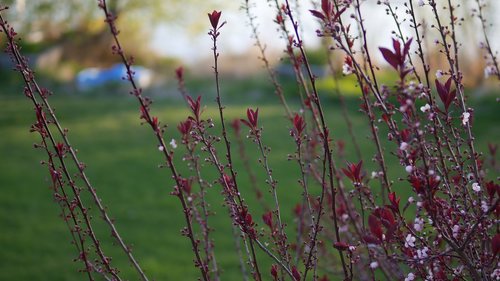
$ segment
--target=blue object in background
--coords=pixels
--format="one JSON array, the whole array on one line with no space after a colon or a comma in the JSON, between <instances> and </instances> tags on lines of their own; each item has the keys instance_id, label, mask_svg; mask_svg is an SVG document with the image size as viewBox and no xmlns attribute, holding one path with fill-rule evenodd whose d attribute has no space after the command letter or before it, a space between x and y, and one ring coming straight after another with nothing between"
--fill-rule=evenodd
<instances>
[{"instance_id":1,"label":"blue object in background","mask_svg":"<svg viewBox=\"0 0 500 281\"><path fill-rule=\"evenodd\" d=\"M127 81L122 79L127 76L126 67L122 64L115 64L110 68L106 69L94 68L88 68L81 71L77 74L75 78L76 86L79 90L90 90L96 87L103 86L110 83L122 83ZM146 88L150 86L153 78L153 71L143 67L139 66L133 66L131 71L135 72L134 78L141 88Z\"/></svg>"}]
</instances>

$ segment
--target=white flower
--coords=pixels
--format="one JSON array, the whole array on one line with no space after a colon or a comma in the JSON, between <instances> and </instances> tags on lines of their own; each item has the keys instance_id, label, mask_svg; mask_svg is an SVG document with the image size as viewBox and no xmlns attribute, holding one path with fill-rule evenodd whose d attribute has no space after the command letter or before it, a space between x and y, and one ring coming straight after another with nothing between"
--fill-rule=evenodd
<instances>
[{"instance_id":1,"label":"white flower","mask_svg":"<svg viewBox=\"0 0 500 281\"><path fill-rule=\"evenodd\" d=\"M177 147L177 144L175 140L176 139L172 139L169 144L170 144L170 146L174 149L178 148Z\"/></svg>"},{"instance_id":2,"label":"white flower","mask_svg":"<svg viewBox=\"0 0 500 281\"><path fill-rule=\"evenodd\" d=\"M460 230L460 226L458 225L454 225L452 229L452 234L454 238L457 238L458 235Z\"/></svg>"},{"instance_id":3,"label":"white flower","mask_svg":"<svg viewBox=\"0 0 500 281\"><path fill-rule=\"evenodd\" d=\"M427 252L429 251L428 247L424 247L422 250L418 249L417 252L417 258L420 260L422 260L428 257L428 253ZM420 261L420 263L423 263L423 261Z\"/></svg>"},{"instance_id":4,"label":"white flower","mask_svg":"<svg viewBox=\"0 0 500 281\"><path fill-rule=\"evenodd\" d=\"M424 1L423 0L419 0L418 5L421 7L425 5ZM413 280L412 278L411 280Z\"/></svg>"},{"instance_id":5,"label":"white flower","mask_svg":"<svg viewBox=\"0 0 500 281\"><path fill-rule=\"evenodd\" d=\"M410 234L408 234L405 240L405 247L413 247L415 246L414 242L416 241L416 238Z\"/></svg>"},{"instance_id":6,"label":"white flower","mask_svg":"<svg viewBox=\"0 0 500 281\"><path fill-rule=\"evenodd\" d=\"M414 202L415 201L413 197L410 196L408 199L408 203L410 203L410 204Z\"/></svg>"},{"instance_id":7,"label":"white flower","mask_svg":"<svg viewBox=\"0 0 500 281\"><path fill-rule=\"evenodd\" d=\"M438 79L442 77L444 73L443 72L442 70L437 70L435 76L436 74L436 78L438 78Z\"/></svg>"},{"instance_id":8,"label":"white flower","mask_svg":"<svg viewBox=\"0 0 500 281\"><path fill-rule=\"evenodd\" d=\"M496 73L496 71L494 67L492 66L486 66L484 70L484 73L485 79L489 78L489 76L497 74Z\"/></svg>"},{"instance_id":9,"label":"white flower","mask_svg":"<svg viewBox=\"0 0 500 281\"><path fill-rule=\"evenodd\" d=\"M497 267L491 275L491 277L495 280L500 280L500 266L497 265Z\"/></svg>"},{"instance_id":10,"label":"white flower","mask_svg":"<svg viewBox=\"0 0 500 281\"><path fill-rule=\"evenodd\" d=\"M414 222L414 227L415 231L419 232L423 230L424 224L424 220L423 218L419 218L417 217Z\"/></svg>"},{"instance_id":11,"label":"white flower","mask_svg":"<svg viewBox=\"0 0 500 281\"><path fill-rule=\"evenodd\" d=\"M476 182L475 181L472 185L472 189L476 192L480 192L481 190L481 189L480 185Z\"/></svg>"},{"instance_id":12,"label":"white flower","mask_svg":"<svg viewBox=\"0 0 500 281\"><path fill-rule=\"evenodd\" d=\"M349 247L349 251L354 252L356 249L356 247L351 245Z\"/></svg>"},{"instance_id":13,"label":"white flower","mask_svg":"<svg viewBox=\"0 0 500 281\"><path fill-rule=\"evenodd\" d=\"M370 263L370 267L373 269L376 269L378 266L378 262L375 261Z\"/></svg>"},{"instance_id":14,"label":"white flower","mask_svg":"<svg viewBox=\"0 0 500 281\"><path fill-rule=\"evenodd\" d=\"M372 171L371 176L372 179L377 178L378 174L376 171Z\"/></svg>"},{"instance_id":15,"label":"white flower","mask_svg":"<svg viewBox=\"0 0 500 281\"><path fill-rule=\"evenodd\" d=\"M488 203L487 202L483 200L482 202L481 200L481 208L484 213L486 213L489 209Z\"/></svg>"},{"instance_id":16,"label":"white flower","mask_svg":"<svg viewBox=\"0 0 500 281\"><path fill-rule=\"evenodd\" d=\"M406 150L408 147L408 143L404 142L401 142L399 149L402 150Z\"/></svg>"},{"instance_id":17,"label":"white flower","mask_svg":"<svg viewBox=\"0 0 500 281\"><path fill-rule=\"evenodd\" d=\"M343 73L344 75L348 75L353 73L353 70L351 66L346 63L344 63L343 66Z\"/></svg>"},{"instance_id":18,"label":"white flower","mask_svg":"<svg viewBox=\"0 0 500 281\"><path fill-rule=\"evenodd\" d=\"M404 280L405 281L411 281L415 280L415 276L414 274L410 272Z\"/></svg>"},{"instance_id":19,"label":"white flower","mask_svg":"<svg viewBox=\"0 0 500 281\"><path fill-rule=\"evenodd\" d=\"M160 145L158 148L159 151L164 151L164 147Z\"/></svg>"},{"instance_id":20,"label":"white flower","mask_svg":"<svg viewBox=\"0 0 500 281\"><path fill-rule=\"evenodd\" d=\"M470 117L470 113L468 112L464 112L462 115L462 124L465 126L469 121Z\"/></svg>"},{"instance_id":21,"label":"white flower","mask_svg":"<svg viewBox=\"0 0 500 281\"><path fill-rule=\"evenodd\" d=\"M454 274L457 275L461 274L463 270L464 266L463 268L463 265L461 265L459 266L453 270Z\"/></svg>"},{"instance_id":22,"label":"white flower","mask_svg":"<svg viewBox=\"0 0 500 281\"><path fill-rule=\"evenodd\" d=\"M408 173L412 173L413 169L413 166L409 165L405 167L405 171Z\"/></svg>"},{"instance_id":23,"label":"white flower","mask_svg":"<svg viewBox=\"0 0 500 281\"><path fill-rule=\"evenodd\" d=\"M425 112L430 111L430 107L431 108L429 104L427 104L421 107L420 108L421 111L425 113Z\"/></svg>"},{"instance_id":24,"label":"white flower","mask_svg":"<svg viewBox=\"0 0 500 281\"><path fill-rule=\"evenodd\" d=\"M422 207L423 206L423 202L419 201L417 203L417 207Z\"/></svg>"}]
</instances>

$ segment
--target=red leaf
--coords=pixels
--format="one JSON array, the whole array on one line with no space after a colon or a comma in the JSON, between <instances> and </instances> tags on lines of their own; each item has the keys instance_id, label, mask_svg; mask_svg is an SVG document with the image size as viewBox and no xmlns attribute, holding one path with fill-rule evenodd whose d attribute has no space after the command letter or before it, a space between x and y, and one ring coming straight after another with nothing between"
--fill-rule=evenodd
<instances>
[{"instance_id":1,"label":"red leaf","mask_svg":"<svg viewBox=\"0 0 500 281\"><path fill-rule=\"evenodd\" d=\"M272 212L271 211L264 213L262 216L262 218L265 224L272 230L273 228L273 223Z\"/></svg>"},{"instance_id":2,"label":"red leaf","mask_svg":"<svg viewBox=\"0 0 500 281\"><path fill-rule=\"evenodd\" d=\"M300 281L301 279L301 275L299 271L297 270L296 266L293 266L292 269L292 273L293 277L296 281Z\"/></svg>"},{"instance_id":3,"label":"red leaf","mask_svg":"<svg viewBox=\"0 0 500 281\"><path fill-rule=\"evenodd\" d=\"M278 266L275 264L273 264L271 268L271 272L270 270L272 277L273 275L273 280L278 280Z\"/></svg>"},{"instance_id":4,"label":"red leaf","mask_svg":"<svg viewBox=\"0 0 500 281\"><path fill-rule=\"evenodd\" d=\"M381 244L381 240L371 235L366 235L362 237L364 238L363 239L366 243L371 244Z\"/></svg>"},{"instance_id":5,"label":"red leaf","mask_svg":"<svg viewBox=\"0 0 500 281\"><path fill-rule=\"evenodd\" d=\"M209 12L208 16L212 26L215 30L217 28L221 14L222 12L214 10L211 14Z\"/></svg>"},{"instance_id":6,"label":"red leaf","mask_svg":"<svg viewBox=\"0 0 500 281\"><path fill-rule=\"evenodd\" d=\"M316 10L309 10L313 16L318 18L322 20L326 19L325 18L325 16L320 12Z\"/></svg>"},{"instance_id":7,"label":"red leaf","mask_svg":"<svg viewBox=\"0 0 500 281\"><path fill-rule=\"evenodd\" d=\"M393 52L386 48L380 47L379 49L381 52L384 58L393 68L397 70L399 64L397 55L393 53Z\"/></svg>"},{"instance_id":8,"label":"red leaf","mask_svg":"<svg viewBox=\"0 0 500 281\"><path fill-rule=\"evenodd\" d=\"M329 18L329 17L331 13L332 9L330 0L322 0L321 6L323 11L324 15Z\"/></svg>"},{"instance_id":9,"label":"red leaf","mask_svg":"<svg viewBox=\"0 0 500 281\"><path fill-rule=\"evenodd\" d=\"M491 242L492 246L492 251L495 256L499 253L500 249L500 233L494 236Z\"/></svg>"},{"instance_id":10,"label":"red leaf","mask_svg":"<svg viewBox=\"0 0 500 281\"><path fill-rule=\"evenodd\" d=\"M375 216L372 214L371 214L368 219L368 223L371 233L377 238L381 241L383 237L383 233L381 221Z\"/></svg>"},{"instance_id":11,"label":"red leaf","mask_svg":"<svg viewBox=\"0 0 500 281\"><path fill-rule=\"evenodd\" d=\"M349 247L349 245L347 243L340 241L336 242L335 242L333 246L335 246L333 247L340 251L344 251L348 249Z\"/></svg>"}]
</instances>

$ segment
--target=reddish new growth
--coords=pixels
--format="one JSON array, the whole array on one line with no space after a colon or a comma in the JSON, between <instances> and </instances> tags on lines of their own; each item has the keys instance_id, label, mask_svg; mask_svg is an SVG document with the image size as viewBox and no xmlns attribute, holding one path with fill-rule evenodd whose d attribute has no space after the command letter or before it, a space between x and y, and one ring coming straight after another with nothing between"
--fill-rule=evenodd
<instances>
[{"instance_id":1,"label":"reddish new growth","mask_svg":"<svg viewBox=\"0 0 500 281\"><path fill-rule=\"evenodd\" d=\"M246 207L242 207L242 208L239 212L238 216L237 221L240 226L242 231L248 235L251 239L256 239L257 235L255 228L254 229L255 224L251 215Z\"/></svg>"},{"instance_id":2,"label":"reddish new growth","mask_svg":"<svg viewBox=\"0 0 500 281\"><path fill-rule=\"evenodd\" d=\"M252 132L254 132L258 131L258 109L254 110L250 108L248 108L247 111L247 120L243 119L241 119L241 123L242 122L252 130Z\"/></svg>"},{"instance_id":3,"label":"reddish new growth","mask_svg":"<svg viewBox=\"0 0 500 281\"><path fill-rule=\"evenodd\" d=\"M201 108L201 96L198 96L196 100L194 100L189 96L187 96L187 101L190 108L193 114L193 115L191 118L198 123L200 122Z\"/></svg>"},{"instance_id":4,"label":"reddish new growth","mask_svg":"<svg viewBox=\"0 0 500 281\"><path fill-rule=\"evenodd\" d=\"M306 126L305 120L304 120L303 116L299 115L300 114L295 114L292 121L293 121L293 126L294 126L290 133L294 137L296 142L299 143L301 143L302 136Z\"/></svg>"},{"instance_id":5,"label":"reddish new growth","mask_svg":"<svg viewBox=\"0 0 500 281\"><path fill-rule=\"evenodd\" d=\"M321 3L321 11L314 10L310 10L311 14L325 23L332 23L338 20L338 19L345 10L345 7L341 10L339 12L335 12L335 8L331 1L329 0L322 0Z\"/></svg>"},{"instance_id":6,"label":"reddish new growth","mask_svg":"<svg viewBox=\"0 0 500 281\"><path fill-rule=\"evenodd\" d=\"M442 84L437 78L435 81L436 89L442 102L443 102L445 109L445 113L448 113L448 109L451 104L455 99L456 95L456 90L451 90L452 77L448 78L448 79L445 84Z\"/></svg>"},{"instance_id":7,"label":"reddish new growth","mask_svg":"<svg viewBox=\"0 0 500 281\"><path fill-rule=\"evenodd\" d=\"M190 136L191 131L193 126L192 120L188 118L184 121L179 123L179 124L177 127L182 136L182 139L184 143L187 143Z\"/></svg>"},{"instance_id":8,"label":"reddish new growth","mask_svg":"<svg viewBox=\"0 0 500 281\"><path fill-rule=\"evenodd\" d=\"M340 251L344 251L349 249L349 245L347 243L340 241L338 242L336 242L333 244L334 248L335 248Z\"/></svg>"},{"instance_id":9,"label":"reddish new growth","mask_svg":"<svg viewBox=\"0 0 500 281\"><path fill-rule=\"evenodd\" d=\"M272 232L274 228L273 225L273 215L271 211L267 212L262 215L262 218L265 224L269 227Z\"/></svg>"},{"instance_id":10,"label":"reddish new growth","mask_svg":"<svg viewBox=\"0 0 500 281\"><path fill-rule=\"evenodd\" d=\"M368 218L368 224L371 234L365 235L364 239L367 243L380 244L386 241L389 241L393 239L395 231L397 230L398 225L393 214L391 210L387 208L377 208ZM383 228L385 228L385 233L383 229Z\"/></svg>"},{"instance_id":11,"label":"reddish new growth","mask_svg":"<svg viewBox=\"0 0 500 281\"><path fill-rule=\"evenodd\" d=\"M384 58L394 69L398 71L401 79L403 80L409 73L413 71L413 69L406 66L406 61L409 55L409 52L412 41L411 37L410 39L401 46L401 43L397 40L393 38L393 46L394 52L386 48L381 47L379 48Z\"/></svg>"},{"instance_id":12,"label":"reddish new growth","mask_svg":"<svg viewBox=\"0 0 500 281\"><path fill-rule=\"evenodd\" d=\"M212 26L215 31L218 27L219 22L220 18L222 12L214 10L213 12L208 14L209 19Z\"/></svg>"},{"instance_id":13,"label":"reddish new growth","mask_svg":"<svg viewBox=\"0 0 500 281\"><path fill-rule=\"evenodd\" d=\"M355 164L348 162L347 163L347 168L342 168L343 173L357 186L361 184L363 176L362 173L362 166L363 162L362 160L357 163L359 164Z\"/></svg>"},{"instance_id":14,"label":"reddish new growth","mask_svg":"<svg viewBox=\"0 0 500 281\"><path fill-rule=\"evenodd\" d=\"M395 192L392 192L388 195L391 205L388 205L389 209L390 207L392 211L396 213L399 213L399 209L400 197L397 197Z\"/></svg>"}]
</instances>

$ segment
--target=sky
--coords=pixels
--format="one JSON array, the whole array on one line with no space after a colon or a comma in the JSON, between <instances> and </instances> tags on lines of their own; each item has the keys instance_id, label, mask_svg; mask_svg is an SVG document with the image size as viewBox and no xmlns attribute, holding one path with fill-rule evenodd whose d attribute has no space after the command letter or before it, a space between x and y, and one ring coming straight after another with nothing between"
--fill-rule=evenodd
<instances>
[{"instance_id":1,"label":"sky","mask_svg":"<svg viewBox=\"0 0 500 281\"><path fill-rule=\"evenodd\" d=\"M193 35L189 25L170 25L162 24L155 29L152 45L153 49L160 54L181 59L185 62L193 64L202 59L210 56L211 41L208 35L202 32L198 35ZM251 33L244 10L231 9L223 10L222 19L228 22L221 31L219 46L222 53L239 55L245 54L252 48L254 40L250 37ZM395 30L395 25L391 17L385 15L385 6L376 4L377 0L366 0L362 5L362 10L366 16L365 23L367 28L368 40L371 46L388 46L391 41L391 30ZM267 0L254 0L253 15L258 15L256 21L259 26L259 35L266 44L270 50L281 50L283 46L283 41L276 30L277 26L273 21L276 14L274 8L270 8ZM308 11L312 9L311 1L300 1L300 19L306 47L311 48L317 47L320 43L315 31L320 27ZM490 9L487 16L493 26L492 30L499 30L500 0L489 0ZM474 37L475 42L479 45L480 33L475 30L467 34L462 40L467 41ZM490 39L495 50L500 50L500 36L495 36L491 34ZM395 6L399 6L399 15L404 18L402 4L404 0L390 0ZM419 13L423 15L430 12L430 6L417 7ZM475 4L475 0L457 1L472 8ZM207 17L207 11L194 11L195 16ZM411 32L408 21L403 24L407 33ZM467 9L468 13L462 16L470 16L472 9ZM207 32L208 30L208 17L207 19ZM473 20L478 23L477 18Z\"/></svg>"}]
</instances>

